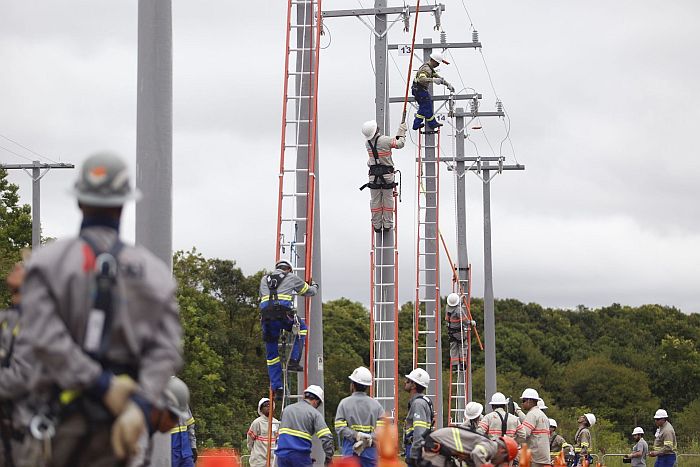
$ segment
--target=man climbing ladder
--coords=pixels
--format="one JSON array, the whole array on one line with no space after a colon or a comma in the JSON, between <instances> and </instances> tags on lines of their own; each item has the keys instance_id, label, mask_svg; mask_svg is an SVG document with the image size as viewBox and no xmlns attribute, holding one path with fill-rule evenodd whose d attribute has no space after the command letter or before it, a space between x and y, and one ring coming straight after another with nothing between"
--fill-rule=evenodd
<instances>
[{"instance_id":1,"label":"man climbing ladder","mask_svg":"<svg viewBox=\"0 0 700 467\"><path fill-rule=\"evenodd\" d=\"M303 371L300 361L307 334L307 326L303 319L297 317L294 308L294 295L311 296L316 295L319 287L312 279L309 285L302 279L292 273L292 265L286 261L279 261L275 266L275 272L262 277L259 292L261 296L260 308L263 337L266 347L267 365L271 388L275 391L275 399L282 400L284 393L282 381L282 366L280 361L278 343L280 334L283 329L291 333L294 327L298 325L298 334L295 338L287 370L298 372Z\"/></svg>"},{"instance_id":2,"label":"man climbing ladder","mask_svg":"<svg viewBox=\"0 0 700 467\"><path fill-rule=\"evenodd\" d=\"M396 186L394 175L394 166L392 158L392 149L400 149L404 147L407 128L404 122L400 124L396 137L382 135L375 120L364 122L362 132L366 142L366 148L370 158L367 163L369 167L369 182L362 186L360 191L369 186L371 196L370 205L372 224L375 232L392 229L394 220L394 198L393 191Z\"/></svg>"},{"instance_id":3,"label":"man climbing ladder","mask_svg":"<svg viewBox=\"0 0 700 467\"><path fill-rule=\"evenodd\" d=\"M427 124L429 129L434 130L442 126L435 120L433 102L429 89L429 84L441 84L447 87L450 92L455 92L454 87L443 78L439 76L436 70L440 63L449 64L444 58L442 53L438 52L433 52L430 56L430 60L422 65L417 72L411 88L412 94L415 98L419 106L413 124L413 130L418 130Z\"/></svg>"}]
</instances>

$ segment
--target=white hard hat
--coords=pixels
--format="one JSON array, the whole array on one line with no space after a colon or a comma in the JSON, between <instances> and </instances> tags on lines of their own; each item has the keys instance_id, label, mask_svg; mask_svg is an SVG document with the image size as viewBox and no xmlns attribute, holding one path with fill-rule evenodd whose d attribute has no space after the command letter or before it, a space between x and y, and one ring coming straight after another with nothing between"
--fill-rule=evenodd
<instances>
[{"instance_id":1,"label":"white hard hat","mask_svg":"<svg viewBox=\"0 0 700 467\"><path fill-rule=\"evenodd\" d=\"M372 382L372 376L370 371L365 367L361 366L361 367L356 368L353 372L349 377L350 380L358 384L365 386L371 386Z\"/></svg>"},{"instance_id":2,"label":"white hard hat","mask_svg":"<svg viewBox=\"0 0 700 467\"><path fill-rule=\"evenodd\" d=\"M443 53L435 51L437 52L431 52L430 57L431 59L439 63L449 64L449 62L444 59Z\"/></svg>"},{"instance_id":3,"label":"white hard hat","mask_svg":"<svg viewBox=\"0 0 700 467\"><path fill-rule=\"evenodd\" d=\"M308 393L313 395L317 397L323 404L324 401L324 392L322 388L320 386L316 385L309 385L304 391L304 393Z\"/></svg>"},{"instance_id":4,"label":"white hard hat","mask_svg":"<svg viewBox=\"0 0 700 467\"><path fill-rule=\"evenodd\" d=\"M259 415L263 416L261 409L262 405L267 402L269 403L271 399L264 397L260 399L257 406L258 409L257 410L259 414Z\"/></svg>"},{"instance_id":5,"label":"white hard hat","mask_svg":"<svg viewBox=\"0 0 700 467\"><path fill-rule=\"evenodd\" d=\"M362 129L362 133L364 137L368 140L372 138L376 133L378 128L378 124L375 120L371 120L364 123L363 122Z\"/></svg>"},{"instance_id":6,"label":"white hard hat","mask_svg":"<svg viewBox=\"0 0 700 467\"><path fill-rule=\"evenodd\" d=\"M662 409L658 409L655 414L654 417L656 419L664 418L668 418L668 414L666 410Z\"/></svg>"},{"instance_id":7,"label":"white hard hat","mask_svg":"<svg viewBox=\"0 0 700 467\"><path fill-rule=\"evenodd\" d=\"M188 407L189 409L190 392L188 386L179 378L173 375L168 382L163 392L167 409L176 415L181 418L186 418L189 416Z\"/></svg>"},{"instance_id":8,"label":"white hard hat","mask_svg":"<svg viewBox=\"0 0 700 467\"><path fill-rule=\"evenodd\" d=\"M552 427L557 428L558 426L558 425L555 419L549 418L549 426Z\"/></svg>"},{"instance_id":9,"label":"white hard hat","mask_svg":"<svg viewBox=\"0 0 700 467\"><path fill-rule=\"evenodd\" d=\"M459 295L456 293L450 293L447 297L447 304L450 306L454 307L458 305L459 303Z\"/></svg>"},{"instance_id":10,"label":"white hard hat","mask_svg":"<svg viewBox=\"0 0 700 467\"><path fill-rule=\"evenodd\" d=\"M644 430L640 427L635 427L633 430L632 434L634 435L638 434L642 435L644 434Z\"/></svg>"},{"instance_id":11,"label":"white hard hat","mask_svg":"<svg viewBox=\"0 0 700 467\"><path fill-rule=\"evenodd\" d=\"M466 405L464 414L467 419L470 420L474 419L482 415L483 411L483 405L477 402L472 401Z\"/></svg>"},{"instance_id":12,"label":"white hard hat","mask_svg":"<svg viewBox=\"0 0 700 467\"><path fill-rule=\"evenodd\" d=\"M502 393L498 392L497 392L495 393L494 393L489 404L492 405L505 405L508 403L508 399Z\"/></svg>"},{"instance_id":13,"label":"white hard hat","mask_svg":"<svg viewBox=\"0 0 700 467\"><path fill-rule=\"evenodd\" d=\"M585 413L584 416L587 420L589 424L590 428L591 427L596 424L596 418L594 414L590 413Z\"/></svg>"},{"instance_id":14,"label":"white hard hat","mask_svg":"<svg viewBox=\"0 0 700 467\"><path fill-rule=\"evenodd\" d=\"M526 388L523 392L521 396L521 399L531 399L538 400L539 402L540 398L538 392L534 389L530 388Z\"/></svg>"},{"instance_id":15,"label":"white hard hat","mask_svg":"<svg viewBox=\"0 0 700 467\"><path fill-rule=\"evenodd\" d=\"M430 378L427 372L421 368L417 368L413 370L407 375L404 376L413 382L427 388L430 382Z\"/></svg>"},{"instance_id":16,"label":"white hard hat","mask_svg":"<svg viewBox=\"0 0 700 467\"><path fill-rule=\"evenodd\" d=\"M540 399L537 404L539 409L541 410L545 410L548 409L548 405L547 407L543 399Z\"/></svg>"}]
</instances>

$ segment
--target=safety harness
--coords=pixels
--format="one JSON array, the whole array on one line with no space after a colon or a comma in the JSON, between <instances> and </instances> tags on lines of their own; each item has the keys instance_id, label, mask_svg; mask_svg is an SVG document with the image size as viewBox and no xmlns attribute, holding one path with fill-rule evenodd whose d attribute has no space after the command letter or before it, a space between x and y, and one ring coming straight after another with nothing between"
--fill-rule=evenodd
<instances>
[{"instance_id":1,"label":"safety harness","mask_svg":"<svg viewBox=\"0 0 700 467\"><path fill-rule=\"evenodd\" d=\"M423 437L425 438L434 428L435 422L434 417L434 413L433 404L430 398L422 394L420 394L416 399L422 399L427 403L429 407L430 417L430 424L431 428L425 432L424 431ZM405 434L404 439L404 444L412 444L413 440L413 431ZM411 402L410 400L407 405L407 411L410 415Z\"/></svg>"},{"instance_id":2,"label":"safety harness","mask_svg":"<svg viewBox=\"0 0 700 467\"><path fill-rule=\"evenodd\" d=\"M505 436L507 431L507 422L509 414L510 413L505 412L505 417L501 416L500 412L495 411L501 421L501 436Z\"/></svg>"},{"instance_id":3,"label":"safety harness","mask_svg":"<svg viewBox=\"0 0 700 467\"><path fill-rule=\"evenodd\" d=\"M392 189L399 184L395 182L388 183L384 177L384 175L393 174L395 171L394 166L381 164L376 146L379 136L378 134L373 140L368 140L368 143L372 151L375 162L375 164L369 166L369 171L368 175L374 176L374 180L363 185L358 189L362 190L368 187L371 189Z\"/></svg>"},{"instance_id":4,"label":"safety harness","mask_svg":"<svg viewBox=\"0 0 700 467\"><path fill-rule=\"evenodd\" d=\"M263 321L276 321L283 320L293 315L293 310L288 307L284 306L279 303L278 293L278 289L288 273L283 273L269 274L266 278L267 286L269 290L270 304L265 308L261 310L261 317Z\"/></svg>"}]
</instances>

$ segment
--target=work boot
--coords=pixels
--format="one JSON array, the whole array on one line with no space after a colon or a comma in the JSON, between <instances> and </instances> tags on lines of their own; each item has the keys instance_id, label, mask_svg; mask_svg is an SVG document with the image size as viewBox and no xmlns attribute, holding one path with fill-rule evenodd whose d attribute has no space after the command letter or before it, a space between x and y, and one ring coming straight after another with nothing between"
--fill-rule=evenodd
<instances>
[{"instance_id":1,"label":"work boot","mask_svg":"<svg viewBox=\"0 0 700 467\"><path fill-rule=\"evenodd\" d=\"M381 227L377 228L379 227L373 227L373 229L375 233L379 233L382 232L382 228Z\"/></svg>"},{"instance_id":2,"label":"work boot","mask_svg":"<svg viewBox=\"0 0 700 467\"><path fill-rule=\"evenodd\" d=\"M287 366L287 371L299 372L303 372L303 368L300 364L298 360L290 360Z\"/></svg>"},{"instance_id":3,"label":"work boot","mask_svg":"<svg viewBox=\"0 0 700 467\"><path fill-rule=\"evenodd\" d=\"M424 128L425 124L423 123L418 124L420 125L416 125L414 124L412 128L414 130L419 130L423 128Z\"/></svg>"},{"instance_id":4,"label":"work boot","mask_svg":"<svg viewBox=\"0 0 700 467\"><path fill-rule=\"evenodd\" d=\"M389 227L386 226L384 227L383 228L384 231L389 231L393 230L393 227Z\"/></svg>"},{"instance_id":5,"label":"work boot","mask_svg":"<svg viewBox=\"0 0 700 467\"><path fill-rule=\"evenodd\" d=\"M275 389L274 394L275 401L282 401L284 396L284 389L280 387L280 388Z\"/></svg>"}]
</instances>

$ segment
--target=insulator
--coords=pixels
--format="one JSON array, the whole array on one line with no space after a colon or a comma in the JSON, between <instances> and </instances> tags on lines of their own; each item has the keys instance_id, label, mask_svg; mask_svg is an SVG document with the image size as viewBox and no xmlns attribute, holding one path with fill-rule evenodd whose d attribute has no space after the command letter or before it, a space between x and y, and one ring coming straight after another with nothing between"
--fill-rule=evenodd
<instances>
[{"instance_id":1,"label":"insulator","mask_svg":"<svg viewBox=\"0 0 700 467\"><path fill-rule=\"evenodd\" d=\"M499 100L497 100L496 103L496 108L497 112L503 112L503 105L501 101Z\"/></svg>"},{"instance_id":2,"label":"insulator","mask_svg":"<svg viewBox=\"0 0 700 467\"><path fill-rule=\"evenodd\" d=\"M470 110L472 114L476 114L478 112L479 108L479 102L477 98L475 98L470 101Z\"/></svg>"},{"instance_id":3,"label":"insulator","mask_svg":"<svg viewBox=\"0 0 700 467\"><path fill-rule=\"evenodd\" d=\"M404 32L409 32L410 28L410 11L408 6L406 7L405 7L402 13L402 17L404 26L403 25Z\"/></svg>"},{"instance_id":4,"label":"insulator","mask_svg":"<svg viewBox=\"0 0 700 467\"><path fill-rule=\"evenodd\" d=\"M472 42L479 42L479 35L478 30L474 29L472 32Z\"/></svg>"},{"instance_id":5,"label":"insulator","mask_svg":"<svg viewBox=\"0 0 700 467\"><path fill-rule=\"evenodd\" d=\"M445 31L441 31L440 34L440 43L444 45L447 44L446 33Z\"/></svg>"},{"instance_id":6,"label":"insulator","mask_svg":"<svg viewBox=\"0 0 700 467\"><path fill-rule=\"evenodd\" d=\"M437 30L441 30L441 15L442 11L439 5L433 11L435 19L435 23L434 30L439 31Z\"/></svg>"}]
</instances>

